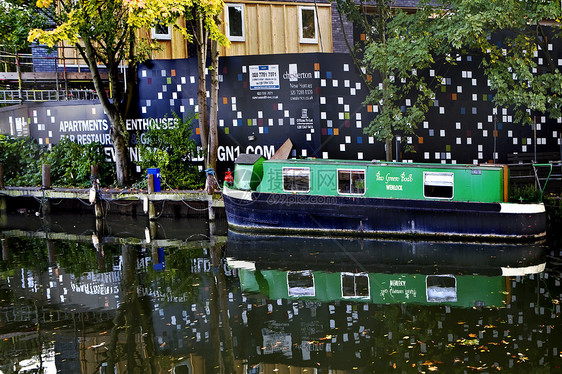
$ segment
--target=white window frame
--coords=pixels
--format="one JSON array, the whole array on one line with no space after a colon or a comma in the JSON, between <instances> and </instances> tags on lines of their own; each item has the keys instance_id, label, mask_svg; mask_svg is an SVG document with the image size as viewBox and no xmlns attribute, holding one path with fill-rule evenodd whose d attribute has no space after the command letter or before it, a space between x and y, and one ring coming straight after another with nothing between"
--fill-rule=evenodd
<instances>
[{"instance_id":1,"label":"white window frame","mask_svg":"<svg viewBox=\"0 0 562 374\"><path fill-rule=\"evenodd\" d=\"M284 192L301 193L306 193L310 192L311 179L310 172L310 167L282 167L282 183ZM285 176L291 177L300 176L308 176L308 190L289 190L285 189L285 185L284 180Z\"/></svg>"},{"instance_id":2,"label":"white window frame","mask_svg":"<svg viewBox=\"0 0 562 374\"><path fill-rule=\"evenodd\" d=\"M366 171L363 169L337 169L337 190L338 194L343 195L354 195L361 196L365 195L366 191ZM348 192L340 192L339 177L339 173L342 172L349 172L350 174L355 173L362 173L363 175L363 182L364 184L362 193ZM350 184L352 182L351 178L350 180Z\"/></svg>"},{"instance_id":3,"label":"white window frame","mask_svg":"<svg viewBox=\"0 0 562 374\"><path fill-rule=\"evenodd\" d=\"M343 272L340 274L341 284L341 293L343 298L348 299L370 299L371 295L370 290L370 281L368 273L357 273ZM348 277L353 278L354 286L354 295L344 295L343 285L344 277ZM356 280L359 276L367 279L367 296L361 295L357 295L357 285Z\"/></svg>"},{"instance_id":4,"label":"white window frame","mask_svg":"<svg viewBox=\"0 0 562 374\"><path fill-rule=\"evenodd\" d=\"M452 200L454 197L455 188L454 190L454 173L450 172L423 172L423 193L425 198L437 199L446 200ZM425 185L432 186L436 186L451 187L452 191L451 197L426 196L425 189Z\"/></svg>"},{"instance_id":5,"label":"white window frame","mask_svg":"<svg viewBox=\"0 0 562 374\"><path fill-rule=\"evenodd\" d=\"M171 31L172 26L168 24L167 28L168 32L165 34L156 32L156 28L152 28L151 31L151 35L153 39L158 40L171 40L172 33L172 29Z\"/></svg>"},{"instance_id":6,"label":"white window frame","mask_svg":"<svg viewBox=\"0 0 562 374\"><path fill-rule=\"evenodd\" d=\"M245 19L244 4L236 3L226 3L226 17L225 15L226 21L226 34L229 40L235 42L245 42ZM242 36L234 35L236 36L231 35L230 24L230 17L229 8L240 8L241 12L242 30Z\"/></svg>"},{"instance_id":7,"label":"white window frame","mask_svg":"<svg viewBox=\"0 0 562 374\"><path fill-rule=\"evenodd\" d=\"M457 278L453 275L449 274L442 274L438 275L427 275L425 280L426 292L426 298L427 302L434 303L457 302L458 300ZM441 293L449 292L446 297L440 297L430 298L430 289L427 285L427 283L430 278L440 278L444 279L445 278L454 280L454 287L450 288L438 287Z\"/></svg>"},{"instance_id":8,"label":"white window frame","mask_svg":"<svg viewBox=\"0 0 562 374\"><path fill-rule=\"evenodd\" d=\"M299 25L298 23L299 31L300 43L305 44L318 44L318 31L317 12L315 6L299 6ZM314 13L314 28L315 34L314 38L305 38L303 34L303 19L302 14L304 10L312 10Z\"/></svg>"},{"instance_id":9,"label":"white window frame","mask_svg":"<svg viewBox=\"0 0 562 374\"><path fill-rule=\"evenodd\" d=\"M316 283L315 285L315 280L314 273L309 270L302 271L287 271L287 282L288 296L293 297L316 297L315 289ZM298 274L302 276L310 277L312 280L312 286L307 288L300 292L295 292L296 287L292 287L289 283L289 276L293 274Z\"/></svg>"}]
</instances>

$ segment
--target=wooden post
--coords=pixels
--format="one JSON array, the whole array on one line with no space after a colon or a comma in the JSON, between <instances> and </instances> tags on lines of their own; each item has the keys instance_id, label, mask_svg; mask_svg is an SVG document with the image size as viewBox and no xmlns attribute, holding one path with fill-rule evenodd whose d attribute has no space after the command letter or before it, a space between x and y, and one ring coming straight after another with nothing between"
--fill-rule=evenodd
<instances>
[{"instance_id":1,"label":"wooden post","mask_svg":"<svg viewBox=\"0 0 562 374\"><path fill-rule=\"evenodd\" d=\"M48 164L43 164L42 167L42 189L50 189L51 187L50 169L50 165ZM49 198L43 197L41 201L41 210L42 210L41 214L44 216L48 215L50 212L50 203L48 199Z\"/></svg>"},{"instance_id":2,"label":"wooden post","mask_svg":"<svg viewBox=\"0 0 562 374\"><path fill-rule=\"evenodd\" d=\"M53 240L49 239L47 239L47 243L48 259L49 264L52 265L56 263L57 256L56 251L55 244Z\"/></svg>"},{"instance_id":3,"label":"wooden post","mask_svg":"<svg viewBox=\"0 0 562 374\"><path fill-rule=\"evenodd\" d=\"M96 233L99 239L100 238L104 236L105 229L104 231L104 221L101 219L96 219L95 223L96 229Z\"/></svg>"},{"instance_id":4,"label":"wooden post","mask_svg":"<svg viewBox=\"0 0 562 374\"><path fill-rule=\"evenodd\" d=\"M7 209L6 206L6 199L3 195L1 196L0 197L0 214L5 214ZM0 163L0 189L4 189L3 170L3 164Z\"/></svg>"},{"instance_id":5,"label":"wooden post","mask_svg":"<svg viewBox=\"0 0 562 374\"><path fill-rule=\"evenodd\" d=\"M8 241L6 238L2 238L1 240L2 256L2 260L5 261L9 260L10 256L10 253Z\"/></svg>"},{"instance_id":6,"label":"wooden post","mask_svg":"<svg viewBox=\"0 0 562 374\"><path fill-rule=\"evenodd\" d=\"M156 216L154 204L151 200L150 197L151 194L154 194L154 174L148 174L148 212L149 220L155 220Z\"/></svg>"},{"instance_id":7,"label":"wooden post","mask_svg":"<svg viewBox=\"0 0 562 374\"><path fill-rule=\"evenodd\" d=\"M98 179L98 175L99 166L96 164L92 165L91 166L91 173L92 179Z\"/></svg>"},{"instance_id":8,"label":"wooden post","mask_svg":"<svg viewBox=\"0 0 562 374\"><path fill-rule=\"evenodd\" d=\"M42 188L47 188L45 189L51 188L51 182L50 169L50 165L48 164L43 164L42 167Z\"/></svg>"},{"instance_id":9,"label":"wooden post","mask_svg":"<svg viewBox=\"0 0 562 374\"><path fill-rule=\"evenodd\" d=\"M211 194L207 195L208 203L208 219L212 221L215 220L215 214L213 206L213 196L214 195Z\"/></svg>"}]
</instances>

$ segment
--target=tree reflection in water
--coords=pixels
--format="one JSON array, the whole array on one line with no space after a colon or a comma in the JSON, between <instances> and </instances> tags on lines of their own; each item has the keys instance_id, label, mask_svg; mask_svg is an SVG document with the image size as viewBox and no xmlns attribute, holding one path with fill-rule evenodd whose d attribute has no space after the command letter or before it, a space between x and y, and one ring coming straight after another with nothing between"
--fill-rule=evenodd
<instances>
[{"instance_id":1,"label":"tree reflection in water","mask_svg":"<svg viewBox=\"0 0 562 374\"><path fill-rule=\"evenodd\" d=\"M92 232L65 238L56 233L2 231L2 260L0 264L0 371L7 373L29 370L48 372L117 373L133 372L152 373L271 373L282 371L386 372L395 369L402 372L439 371L451 372L504 370L546 372L556 371L561 365L562 335L558 333L562 290L558 250L528 246L518 247L476 246L459 248L432 243L344 241L334 248L329 242L306 239L247 239L210 235L192 240L157 240L152 226L150 244L143 238L92 237ZM526 267L526 274L513 274L513 270Z\"/></svg>"}]
</instances>

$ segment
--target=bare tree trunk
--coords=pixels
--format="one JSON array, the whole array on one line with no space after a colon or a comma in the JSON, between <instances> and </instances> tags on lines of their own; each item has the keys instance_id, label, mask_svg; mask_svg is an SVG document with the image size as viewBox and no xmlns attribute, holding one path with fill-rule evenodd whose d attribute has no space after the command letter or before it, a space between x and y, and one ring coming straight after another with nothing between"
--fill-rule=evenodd
<instances>
[{"instance_id":1,"label":"bare tree trunk","mask_svg":"<svg viewBox=\"0 0 562 374\"><path fill-rule=\"evenodd\" d=\"M110 131L110 135L113 145L117 182L121 187L129 183L129 167L127 151L127 143L124 113L121 112L121 93L118 88L118 74L110 66L108 69L110 76L110 84L114 92L119 93L111 101L102 83L101 75L97 66L97 59L93 48L89 41L86 40L83 48L77 44L78 49L81 53L83 58L87 62L91 72L93 83L101 103L111 122Z\"/></svg>"},{"instance_id":2,"label":"bare tree trunk","mask_svg":"<svg viewBox=\"0 0 562 374\"><path fill-rule=\"evenodd\" d=\"M117 181L119 185L123 186L129 184L129 166L127 150L127 146L124 134L124 117L114 109L112 114L110 114L110 110L106 109L111 122L110 132L110 136L113 146Z\"/></svg>"},{"instance_id":3,"label":"bare tree trunk","mask_svg":"<svg viewBox=\"0 0 562 374\"><path fill-rule=\"evenodd\" d=\"M209 116L208 153L206 159L206 168L215 170L216 168L218 145L218 134L217 125L218 103L219 77L219 61L218 42L213 40L211 42L211 82L210 95ZM208 194L212 194L214 191L216 182L212 175L207 174L206 189Z\"/></svg>"},{"instance_id":4,"label":"bare tree trunk","mask_svg":"<svg viewBox=\"0 0 562 374\"><path fill-rule=\"evenodd\" d=\"M204 152L205 160L207 159L208 151L208 133L209 129L208 114L208 109L206 91L206 75L205 75L207 55L207 37L202 18L199 14L195 22L196 22L196 35L198 51L197 59L198 57L198 106L199 104L198 118L201 142L201 146Z\"/></svg>"},{"instance_id":5,"label":"bare tree trunk","mask_svg":"<svg viewBox=\"0 0 562 374\"><path fill-rule=\"evenodd\" d=\"M386 140L385 138L385 153L386 161L391 161L393 160L392 151L392 140L391 138L387 138Z\"/></svg>"}]
</instances>

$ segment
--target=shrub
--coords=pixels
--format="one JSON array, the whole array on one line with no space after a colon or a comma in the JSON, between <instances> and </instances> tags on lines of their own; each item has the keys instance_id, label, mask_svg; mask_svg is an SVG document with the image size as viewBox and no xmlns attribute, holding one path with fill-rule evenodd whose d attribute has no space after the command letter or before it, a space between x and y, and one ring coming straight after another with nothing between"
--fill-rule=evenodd
<instances>
[{"instance_id":1,"label":"shrub","mask_svg":"<svg viewBox=\"0 0 562 374\"><path fill-rule=\"evenodd\" d=\"M522 185L520 186L516 186L511 189L510 194L510 201L515 202L539 202L541 199L541 192L538 188L533 185Z\"/></svg>"},{"instance_id":2,"label":"shrub","mask_svg":"<svg viewBox=\"0 0 562 374\"><path fill-rule=\"evenodd\" d=\"M51 181L52 185L68 187L87 187L91 185L91 165L98 164L98 172L101 186L106 186L111 184L115 181L113 164L105 161L106 158L103 146L98 143L93 143L81 145L71 141L67 138L63 138L53 147L51 151L44 154L42 158L43 162L51 165Z\"/></svg>"},{"instance_id":3,"label":"shrub","mask_svg":"<svg viewBox=\"0 0 562 374\"><path fill-rule=\"evenodd\" d=\"M0 135L0 163L3 164L4 174L4 184L10 186L36 186L40 184L41 180L41 173L39 159L40 148L36 141L30 137L15 137Z\"/></svg>"},{"instance_id":4,"label":"shrub","mask_svg":"<svg viewBox=\"0 0 562 374\"><path fill-rule=\"evenodd\" d=\"M172 188L185 189L197 189L203 187L203 173L198 171L192 160L197 154L197 147L195 141L191 139L193 122L193 117L183 120L176 117L176 122L173 127L167 126L160 126L154 122L143 135L144 143L139 145L141 159L140 164L143 169L152 168L159 168L163 180Z\"/></svg>"}]
</instances>

